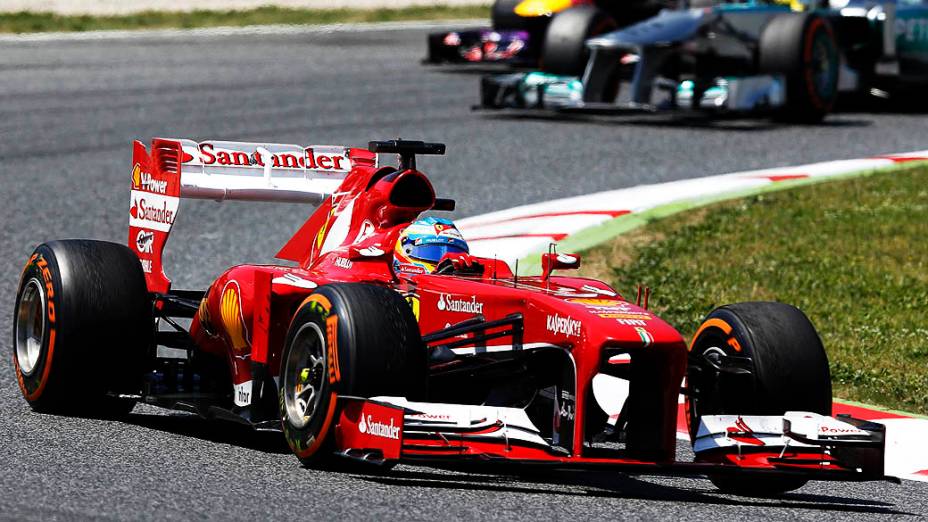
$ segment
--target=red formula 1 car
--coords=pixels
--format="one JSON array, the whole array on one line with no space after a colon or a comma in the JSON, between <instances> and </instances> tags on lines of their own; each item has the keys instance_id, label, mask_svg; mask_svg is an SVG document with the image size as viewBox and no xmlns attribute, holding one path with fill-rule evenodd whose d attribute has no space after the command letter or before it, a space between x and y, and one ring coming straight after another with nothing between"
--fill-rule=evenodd
<instances>
[{"instance_id":1,"label":"red formula 1 car","mask_svg":"<svg viewBox=\"0 0 928 522\"><path fill-rule=\"evenodd\" d=\"M813 326L799 309L777 303L745 303L721 307L710 313L689 346L677 331L647 310L647 302L629 302L601 281L552 274L579 266L580 256L551 252L543 256L543 275L518 278L503 261L449 253L434 271L397 270L393 262L398 236L423 211L452 211L454 201L436 198L428 178L416 168L416 154L444 154L443 144L404 141L372 142L369 149L156 139L150 152L135 142L128 246L87 240L52 241L36 247L23 272L15 305L14 365L21 392L35 411L111 416L129 411L137 401L266 428L281 429L294 453L306 466L340 458L387 466L397 462L444 465L476 461L645 473L706 475L724 490L767 494L795 489L809 480L883 480L885 427L847 417L832 418L827 358ZM183 198L309 202L320 206L276 256L293 265L238 265L221 274L205 291L173 290L162 269L162 252ZM682 394L696 461L676 461L677 415ZM399 167L377 165L377 153L398 153Z\"/></svg>"}]
</instances>

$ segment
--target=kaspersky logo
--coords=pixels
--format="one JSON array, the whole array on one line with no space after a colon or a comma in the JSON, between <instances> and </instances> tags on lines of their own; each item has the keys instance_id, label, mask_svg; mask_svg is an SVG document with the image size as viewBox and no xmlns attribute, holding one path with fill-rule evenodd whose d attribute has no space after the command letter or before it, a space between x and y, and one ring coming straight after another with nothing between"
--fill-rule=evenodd
<instances>
[{"instance_id":1,"label":"kaspersky logo","mask_svg":"<svg viewBox=\"0 0 928 522\"><path fill-rule=\"evenodd\" d=\"M557 314L547 316L546 325L549 332L556 334L562 334L568 337L575 337L580 335L582 323L578 320L576 320L569 316L564 317Z\"/></svg>"},{"instance_id":2,"label":"kaspersky logo","mask_svg":"<svg viewBox=\"0 0 928 522\"><path fill-rule=\"evenodd\" d=\"M358 427L360 433L378 437L399 440L400 427L395 426L394 419L391 418L389 424L374 420L372 415L367 415L365 420L365 415L362 414Z\"/></svg>"}]
</instances>

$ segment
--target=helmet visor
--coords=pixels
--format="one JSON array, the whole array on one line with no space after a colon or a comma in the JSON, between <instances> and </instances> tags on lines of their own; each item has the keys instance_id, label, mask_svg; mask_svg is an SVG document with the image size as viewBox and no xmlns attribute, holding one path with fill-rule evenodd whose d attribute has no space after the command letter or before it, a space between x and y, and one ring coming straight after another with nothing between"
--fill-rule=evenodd
<instances>
[{"instance_id":1,"label":"helmet visor","mask_svg":"<svg viewBox=\"0 0 928 522\"><path fill-rule=\"evenodd\" d=\"M410 257L432 263L437 263L448 253L468 253L468 248L450 244L426 244L412 247L412 251L409 253Z\"/></svg>"}]
</instances>

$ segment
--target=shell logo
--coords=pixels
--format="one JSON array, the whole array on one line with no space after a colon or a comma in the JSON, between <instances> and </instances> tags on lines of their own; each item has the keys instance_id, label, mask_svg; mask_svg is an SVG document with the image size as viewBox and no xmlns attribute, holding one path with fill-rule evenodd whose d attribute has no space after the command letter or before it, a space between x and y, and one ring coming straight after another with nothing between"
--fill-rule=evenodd
<instances>
[{"instance_id":1,"label":"shell logo","mask_svg":"<svg viewBox=\"0 0 928 522\"><path fill-rule=\"evenodd\" d=\"M198 308L198 318L201 323L209 323L210 319L208 308L208 302L206 298L203 298Z\"/></svg>"},{"instance_id":2,"label":"shell logo","mask_svg":"<svg viewBox=\"0 0 928 522\"><path fill-rule=\"evenodd\" d=\"M237 282L233 281L229 281L225 286L223 290L220 302L220 311L221 319L232 345L233 349L238 352L244 351L248 346L247 335L247 331L242 313L241 306L240 288Z\"/></svg>"},{"instance_id":3,"label":"shell logo","mask_svg":"<svg viewBox=\"0 0 928 522\"><path fill-rule=\"evenodd\" d=\"M335 214L336 209L333 202L333 205L330 210L329 215L326 220L320 228L317 234L316 239L316 249L318 250L322 248L326 234L330 225Z\"/></svg>"},{"instance_id":4,"label":"shell logo","mask_svg":"<svg viewBox=\"0 0 928 522\"><path fill-rule=\"evenodd\" d=\"M133 167L131 177L133 189L140 189L141 185L141 173L140 164L136 163Z\"/></svg>"},{"instance_id":5,"label":"shell logo","mask_svg":"<svg viewBox=\"0 0 928 522\"><path fill-rule=\"evenodd\" d=\"M420 316L420 302L418 297L414 295L408 295L405 299L410 306L415 317L418 323Z\"/></svg>"}]
</instances>

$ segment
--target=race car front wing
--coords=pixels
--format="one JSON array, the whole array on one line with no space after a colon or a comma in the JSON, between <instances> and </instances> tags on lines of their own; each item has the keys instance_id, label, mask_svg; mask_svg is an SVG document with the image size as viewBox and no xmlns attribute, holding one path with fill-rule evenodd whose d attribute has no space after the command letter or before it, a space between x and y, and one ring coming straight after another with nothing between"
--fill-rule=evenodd
<instances>
[{"instance_id":1,"label":"race car front wing","mask_svg":"<svg viewBox=\"0 0 928 522\"><path fill-rule=\"evenodd\" d=\"M769 75L718 77L708 82L699 83L692 80L675 81L656 77L651 84L660 95L651 95L649 89L647 97L620 102L606 101L610 96L597 91L608 87L593 87L591 78L555 75L541 72L522 72L487 76L481 80L479 109L524 109L582 113L587 112L601 114L608 113L697 112L719 114L737 114L760 113L783 106L785 102L785 81L781 76Z\"/></svg>"},{"instance_id":2,"label":"race car front wing","mask_svg":"<svg viewBox=\"0 0 928 522\"><path fill-rule=\"evenodd\" d=\"M452 63L450 64L489 64L528 65L537 62L537 44L533 42L530 32L525 30L496 30L489 28L472 29L430 34L428 40L428 53L423 62L429 64Z\"/></svg>"},{"instance_id":3,"label":"race car front wing","mask_svg":"<svg viewBox=\"0 0 928 522\"><path fill-rule=\"evenodd\" d=\"M842 416L836 418L805 412L789 412L781 416L753 416L723 415L703 416L693 438L694 462L658 462L624 457L619 449L611 454L598 451L589 455L573 455L567 449L551 444L520 408L412 402L396 397L344 398L336 429L336 450L339 455L376 464L395 462L428 465L450 465L468 462L494 462L508 465L541 466L557 468L611 470L640 474L675 475L708 475L743 474L800 475L815 480L867 481L872 480L896 480L884 474L885 427L880 424Z\"/></svg>"}]
</instances>

